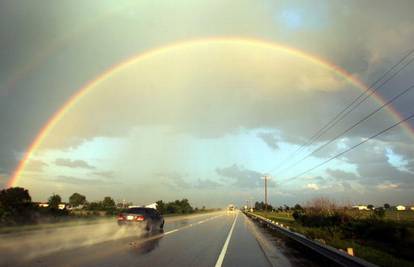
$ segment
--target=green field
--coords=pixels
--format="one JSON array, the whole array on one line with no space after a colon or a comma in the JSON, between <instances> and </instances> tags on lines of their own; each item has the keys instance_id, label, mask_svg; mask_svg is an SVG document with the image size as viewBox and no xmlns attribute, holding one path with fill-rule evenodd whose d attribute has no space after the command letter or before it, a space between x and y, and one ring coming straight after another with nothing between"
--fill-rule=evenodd
<instances>
[{"instance_id":1,"label":"green field","mask_svg":"<svg viewBox=\"0 0 414 267\"><path fill-rule=\"evenodd\" d=\"M414 267L414 262L389 253L393 250L384 244L378 242L363 240L344 238L339 229L339 227L306 227L295 221L292 215L292 212L261 212L259 211L254 213L288 226L291 230L302 234L312 239L316 239L336 248L345 250L349 247L353 247L355 255L366 260L374 263L380 266L387 266L410 267ZM414 239L414 211L387 211L383 219L383 220L396 222L397 224L408 228L407 237L412 243ZM356 220L369 218L374 213L370 211L346 210L346 213Z\"/></svg>"}]
</instances>

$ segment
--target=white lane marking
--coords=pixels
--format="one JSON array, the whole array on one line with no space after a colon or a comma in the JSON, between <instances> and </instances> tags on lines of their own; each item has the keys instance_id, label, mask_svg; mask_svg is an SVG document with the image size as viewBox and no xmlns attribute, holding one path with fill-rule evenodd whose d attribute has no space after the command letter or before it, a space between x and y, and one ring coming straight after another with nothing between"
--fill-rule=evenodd
<instances>
[{"instance_id":1,"label":"white lane marking","mask_svg":"<svg viewBox=\"0 0 414 267\"><path fill-rule=\"evenodd\" d=\"M179 231L178 229L175 229L164 233L163 235L166 235Z\"/></svg>"},{"instance_id":2,"label":"white lane marking","mask_svg":"<svg viewBox=\"0 0 414 267\"><path fill-rule=\"evenodd\" d=\"M230 239L234 229L238 216L239 213L237 212L236 216L230 230L226 240L224 244L220 254L215 265L215 267L221 267L229 244Z\"/></svg>"},{"instance_id":3,"label":"white lane marking","mask_svg":"<svg viewBox=\"0 0 414 267\"><path fill-rule=\"evenodd\" d=\"M217 218L222 216L224 215L219 215L211 217L200 221L197 221L194 225L194 223L178 228L165 232L161 234L155 235L149 238L138 240L140 241L135 241L130 243L130 245L134 246L135 245L141 244L141 243L156 239L160 238L179 231L195 226Z\"/></svg>"}]
</instances>

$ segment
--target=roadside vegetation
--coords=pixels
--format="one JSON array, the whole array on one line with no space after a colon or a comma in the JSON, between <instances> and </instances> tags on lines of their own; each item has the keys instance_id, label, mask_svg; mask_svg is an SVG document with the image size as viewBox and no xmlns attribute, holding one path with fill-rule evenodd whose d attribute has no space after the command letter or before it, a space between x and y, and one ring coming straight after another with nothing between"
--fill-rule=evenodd
<instances>
[{"instance_id":1,"label":"roadside vegetation","mask_svg":"<svg viewBox=\"0 0 414 267\"><path fill-rule=\"evenodd\" d=\"M256 208L255 213L288 226L291 230L302 234L310 238L345 251L349 248L353 248L354 255L381 266L414 266L414 254L412 253L414 246L414 212L409 210L405 211L398 211L394 210L387 204L382 208L361 211L345 207L339 207L332 201L323 198L319 198L311 201L303 207L298 204L293 207L287 206L276 208L269 206L266 213L260 203L256 203Z\"/></svg>"},{"instance_id":2,"label":"roadside vegetation","mask_svg":"<svg viewBox=\"0 0 414 267\"><path fill-rule=\"evenodd\" d=\"M73 222L91 223L95 223L99 220L111 217L126 210L133 203L124 202L116 203L112 197L108 196L104 197L102 201L94 201L88 202L86 196L79 193L74 193L69 197L68 202L64 203L60 195L53 194L49 197L47 202L38 203L32 201L31 197L28 190L20 187L14 187L0 190L0 233L11 232L23 230L35 230L40 224L42 228L52 227L58 225L63 227L73 225ZM183 199L170 202L165 202L161 200L157 201L157 208L163 215L174 215L213 211L215 209L207 209L203 206L201 209L191 206L188 199Z\"/></svg>"}]
</instances>

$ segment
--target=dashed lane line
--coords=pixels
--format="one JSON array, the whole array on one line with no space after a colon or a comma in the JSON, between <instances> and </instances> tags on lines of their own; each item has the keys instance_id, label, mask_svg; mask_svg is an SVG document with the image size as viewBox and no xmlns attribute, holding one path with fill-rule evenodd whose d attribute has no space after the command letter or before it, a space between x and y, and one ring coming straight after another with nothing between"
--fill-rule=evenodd
<instances>
[{"instance_id":1,"label":"dashed lane line","mask_svg":"<svg viewBox=\"0 0 414 267\"><path fill-rule=\"evenodd\" d=\"M179 231L192 227L196 225L199 225L209 221L217 218L223 216L223 214L215 216L199 221L195 222L179 228L173 229L169 231L156 235L137 241L131 242L130 244L131 246L135 246L144 242L150 241L151 240L158 239L164 236L166 236Z\"/></svg>"},{"instance_id":2,"label":"dashed lane line","mask_svg":"<svg viewBox=\"0 0 414 267\"><path fill-rule=\"evenodd\" d=\"M230 240L234 229L238 216L238 211L232 225L226 240L224 244L220 254L215 265L215 267L221 267L223 263L224 259L225 256L227 251Z\"/></svg>"}]
</instances>

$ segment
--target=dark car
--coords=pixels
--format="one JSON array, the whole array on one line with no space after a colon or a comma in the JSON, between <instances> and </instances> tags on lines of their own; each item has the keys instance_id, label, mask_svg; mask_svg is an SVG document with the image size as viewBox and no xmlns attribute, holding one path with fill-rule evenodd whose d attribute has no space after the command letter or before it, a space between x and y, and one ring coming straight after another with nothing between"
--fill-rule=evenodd
<instances>
[{"instance_id":1,"label":"dark car","mask_svg":"<svg viewBox=\"0 0 414 267\"><path fill-rule=\"evenodd\" d=\"M118 225L123 226L137 226L148 231L151 231L157 229L163 229L164 225L164 220L162 215L156 210L152 208L138 207L133 207L135 208L130 208L124 212L119 214L117 218Z\"/></svg>"}]
</instances>

